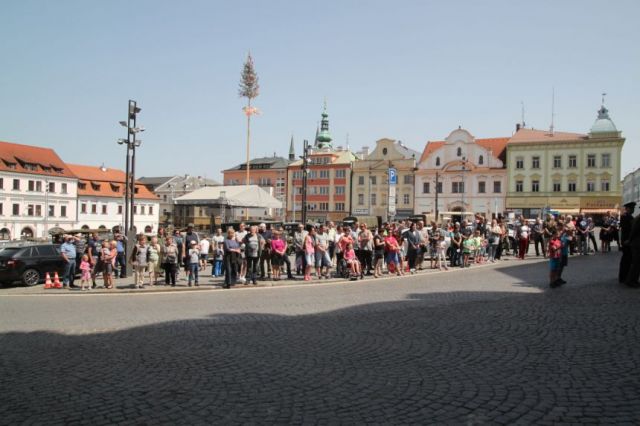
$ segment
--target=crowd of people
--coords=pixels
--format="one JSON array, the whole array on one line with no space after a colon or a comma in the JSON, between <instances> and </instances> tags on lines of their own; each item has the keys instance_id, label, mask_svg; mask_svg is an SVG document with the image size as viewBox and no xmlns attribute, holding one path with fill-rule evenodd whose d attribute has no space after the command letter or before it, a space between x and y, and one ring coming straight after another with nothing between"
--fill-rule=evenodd
<instances>
[{"instance_id":1,"label":"crowd of people","mask_svg":"<svg viewBox=\"0 0 640 426\"><path fill-rule=\"evenodd\" d=\"M360 280L367 275L377 278L386 274L405 275L428 269L447 271L453 268L468 268L475 264L499 262L504 255L513 254L516 258L524 259L533 244L536 256L548 257L550 264L550 287L563 285L562 272L570 255L587 255L598 252L595 223L590 217L554 216L549 214L543 219L527 220L521 217L509 223L500 218L490 220L478 215L473 220L456 222L449 220L441 224L410 220L387 223L370 229L365 223L335 225L332 221L314 226L299 224L298 229L289 234L282 228L272 229L264 224L250 226L240 223L237 230L229 226L225 233L219 227L211 238L199 236L190 226L184 234L177 230L168 236L162 227L155 236L139 235L130 256L136 288L158 285L164 275L164 285L175 286L179 274L184 271L189 286L199 286L201 275L211 259L211 277L224 277L224 289L239 284L257 284L258 280L279 280L284 278L294 280L299 276L306 281L326 279L335 276ZM60 249L68 263L63 285L73 287L76 261L82 272L82 290L96 288L96 276L102 275L104 288L114 288L114 278L126 277L125 236L116 232L112 241L100 241L95 233L85 240L81 235L67 235ZM608 253L614 240L621 249L618 217L607 213L599 230L600 250Z\"/></svg>"}]
</instances>

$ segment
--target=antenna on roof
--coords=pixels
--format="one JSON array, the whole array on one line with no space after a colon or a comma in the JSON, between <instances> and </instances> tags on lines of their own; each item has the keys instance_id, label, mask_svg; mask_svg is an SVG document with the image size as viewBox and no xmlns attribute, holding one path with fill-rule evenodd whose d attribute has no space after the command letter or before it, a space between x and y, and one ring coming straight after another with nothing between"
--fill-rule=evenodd
<instances>
[{"instance_id":1,"label":"antenna on roof","mask_svg":"<svg viewBox=\"0 0 640 426\"><path fill-rule=\"evenodd\" d=\"M605 103L605 98L607 94L608 93L604 93L603 91L602 96L602 105L606 104Z\"/></svg>"},{"instance_id":2,"label":"antenna on roof","mask_svg":"<svg viewBox=\"0 0 640 426\"><path fill-rule=\"evenodd\" d=\"M552 109L551 116L551 120L550 129L549 131L552 136L554 133L554 128L555 110L555 106L554 108L555 100L555 89L552 85L552 103L551 107Z\"/></svg>"}]
</instances>

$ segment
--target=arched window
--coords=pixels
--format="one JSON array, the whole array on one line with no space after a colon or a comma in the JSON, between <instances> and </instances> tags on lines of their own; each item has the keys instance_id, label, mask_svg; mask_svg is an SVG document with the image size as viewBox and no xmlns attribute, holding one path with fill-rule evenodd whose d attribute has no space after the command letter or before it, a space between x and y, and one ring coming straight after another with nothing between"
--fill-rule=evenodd
<instances>
[{"instance_id":1,"label":"arched window","mask_svg":"<svg viewBox=\"0 0 640 426\"><path fill-rule=\"evenodd\" d=\"M460 147L458 147L457 150L457 155L458 157L462 156L462 151Z\"/></svg>"},{"instance_id":2,"label":"arched window","mask_svg":"<svg viewBox=\"0 0 640 426\"><path fill-rule=\"evenodd\" d=\"M484 162L483 155L480 155L479 158L478 163L479 165L483 165Z\"/></svg>"},{"instance_id":3,"label":"arched window","mask_svg":"<svg viewBox=\"0 0 640 426\"><path fill-rule=\"evenodd\" d=\"M28 227L24 227L21 232L21 235L22 239L29 239L34 237L34 234L32 229Z\"/></svg>"},{"instance_id":4,"label":"arched window","mask_svg":"<svg viewBox=\"0 0 640 426\"><path fill-rule=\"evenodd\" d=\"M88 225L87 226L86 224L81 227L82 230L86 230L90 229Z\"/></svg>"},{"instance_id":5,"label":"arched window","mask_svg":"<svg viewBox=\"0 0 640 426\"><path fill-rule=\"evenodd\" d=\"M436 166L440 166L440 157L437 157L436 160Z\"/></svg>"},{"instance_id":6,"label":"arched window","mask_svg":"<svg viewBox=\"0 0 640 426\"><path fill-rule=\"evenodd\" d=\"M9 229L5 228L2 228L0 231L0 240L10 240L10 233Z\"/></svg>"}]
</instances>

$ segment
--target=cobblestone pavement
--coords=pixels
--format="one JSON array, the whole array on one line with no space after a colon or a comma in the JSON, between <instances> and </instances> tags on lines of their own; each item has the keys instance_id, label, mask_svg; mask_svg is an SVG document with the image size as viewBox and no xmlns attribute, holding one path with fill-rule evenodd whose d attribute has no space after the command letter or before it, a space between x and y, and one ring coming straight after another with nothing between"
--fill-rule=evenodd
<instances>
[{"instance_id":1,"label":"cobblestone pavement","mask_svg":"<svg viewBox=\"0 0 640 426\"><path fill-rule=\"evenodd\" d=\"M3 399L0 411L0 424L38 423L55 424L181 424L300 423L310 424L405 423L483 424L640 423L640 292L616 284L618 253L572 259L564 277L570 283L553 291L546 287L547 264L538 261L512 262L445 273L426 274L397 279L244 290L67 296L0 295L0 363Z\"/></svg>"}]
</instances>

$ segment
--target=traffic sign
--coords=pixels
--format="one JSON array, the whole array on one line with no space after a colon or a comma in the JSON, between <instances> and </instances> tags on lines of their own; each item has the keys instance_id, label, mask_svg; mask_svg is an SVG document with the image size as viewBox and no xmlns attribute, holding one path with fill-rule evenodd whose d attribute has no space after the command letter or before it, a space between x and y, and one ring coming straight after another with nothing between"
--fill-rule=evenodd
<instances>
[{"instance_id":1,"label":"traffic sign","mask_svg":"<svg viewBox=\"0 0 640 426\"><path fill-rule=\"evenodd\" d=\"M397 183L397 169L393 168L389 168L388 170L389 182L390 185L396 185Z\"/></svg>"}]
</instances>

